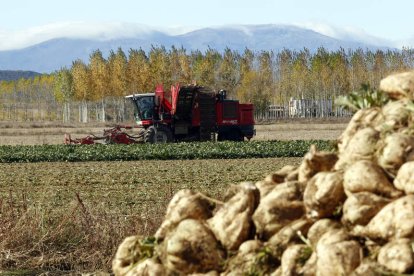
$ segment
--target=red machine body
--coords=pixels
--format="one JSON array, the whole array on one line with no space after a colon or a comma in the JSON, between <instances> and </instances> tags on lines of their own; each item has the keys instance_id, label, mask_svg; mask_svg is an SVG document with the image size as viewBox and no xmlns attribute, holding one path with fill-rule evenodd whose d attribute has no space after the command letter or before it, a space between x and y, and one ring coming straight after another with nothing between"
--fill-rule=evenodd
<instances>
[{"instance_id":1,"label":"red machine body","mask_svg":"<svg viewBox=\"0 0 414 276\"><path fill-rule=\"evenodd\" d=\"M162 86L157 86L155 93L137 94L126 96L133 101L136 110L135 115L136 121L138 126L143 127L148 134L144 134L144 142L163 142L197 140L205 141L210 140L226 140L241 141L245 138L249 140L255 135L254 125L253 104L241 104L236 100L229 100L226 96L226 91L222 90L216 93L208 88L194 85L180 87L179 85L171 86L171 102L167 100Z\"/></svg>"}]
</instances>

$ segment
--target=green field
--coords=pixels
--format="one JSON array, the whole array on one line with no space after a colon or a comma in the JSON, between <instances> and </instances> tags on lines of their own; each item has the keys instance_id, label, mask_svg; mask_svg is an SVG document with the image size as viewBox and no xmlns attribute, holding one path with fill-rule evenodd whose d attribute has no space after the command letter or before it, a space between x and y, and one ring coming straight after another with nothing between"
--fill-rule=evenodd
<instances>
[{"instance_id":1,"label":"green field","mask_svg":"<svg viewBox=\"0 0 414 276\"><path fill-rule=\"evenodd\" d=\"M14 271L23 269L49 271L110 271L111 260L118 245L125 236L136 234L151 235L159 225L163 217L166 206L174 193L181 189L187 188L205 193L219 200L229 185L245 181L256 181L287 164L298 165L301 158L261 158L259 159L230 159L150 161L86 162L0 163L0 267L4 270Z\"/></svg>"},{"instance_id":2,"label":"green field","mask_svg":"<svg viewBox=\"0 0 414 276\"><path fill-rule=\"evenodd\" d=\"M232 142L204 142L158 144L106 145L99 144L93 145L48 145L26 146L0 146L0 162L8 163L11 162L50 162L67 161L71 162L92 161L120 161L143 160L181 160L204 159L226 159L249 158L290 157L300 157L304 155L312 144L316 145L319 150L333 151L334 147L334 142L326 140L300 140L286 141L274 140L272 141Z\"/></svg>"}]
</instances>

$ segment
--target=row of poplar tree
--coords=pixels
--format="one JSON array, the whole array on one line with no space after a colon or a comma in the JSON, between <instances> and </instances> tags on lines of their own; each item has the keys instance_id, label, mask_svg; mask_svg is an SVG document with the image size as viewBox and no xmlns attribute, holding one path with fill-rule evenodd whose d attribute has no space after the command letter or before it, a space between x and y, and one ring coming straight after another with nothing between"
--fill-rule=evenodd
<instances>
[{"instance_id":1,"label":"row of poplar tree","mask_svg":"<svg viewBox=\"0 0 414 276\"><path fill-rule=\"evenodd\" d=\"M70 68L63 68L51 74L39 76L33 79L23 79L16 81L0 81L0 96L8 93L10 99L31 99L48 101L52 96L56 102L64 103L76 101L83 102L98 102L110 97L120 97L133 93L153 91L157 84L162 84L168 89L170 85L177 83L184 84L197 83L217 90L226 89L231 98L236 98L243 102L253 102L258 110L265 110L269 104L280 104L287 101L291 98L328 99L356 90L363 84L370 84L374 89L382 78L389 73L414 68L414 49L394 50L347 50L327 51L323 47L312 53L307 49L296 51L286 49L279 52L266 51L254 52L248 49L240 53L227 48L222 53L212 48L203 52L196 50L189 52L183 48L152 47L149 51L130 49L127 54L120 48L116 51L111 51L106 59L100 50L96 50L90 54L89 61L75 60Z\"/></svg>"}]
</instances>

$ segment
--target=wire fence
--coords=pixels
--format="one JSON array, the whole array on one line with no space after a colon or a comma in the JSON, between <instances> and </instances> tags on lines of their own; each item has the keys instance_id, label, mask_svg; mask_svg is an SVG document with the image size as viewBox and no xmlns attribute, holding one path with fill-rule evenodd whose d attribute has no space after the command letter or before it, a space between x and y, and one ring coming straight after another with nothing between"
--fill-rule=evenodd
<instances>
[{"instance_id":1,"label":"wire fence","mask_svg":"<svg viewBox=\"0 0 414 276\"><path fill-rule=\"evenodd\" d=\"M18 122L43 121L60 121L64 123L69 123L78 122L82 123L95 122L123 122L133 119L134 107L130 104L128 100L121 98L108 98L103 101L91 102L69 102L61 103L54 101L45 102L5 101L0 102L0 121L14 121Z\"/></svg>"},{"instance_id":2,"label":"wire fence","mask_svg":"<svg viewBox=\"0 0 414 276\"><path fill-rule=\"evenodd\" d=\"M128 99L120 98L108 98L103 101L91 102L72 102L60 103L54 100L33 102L34 101L4 101L0 102L0 121L15 121L19 122L32 121L60 121L64 123L69 123L78 122L82 123L95 122L124 122L133 120L134 112L135 109ZM255 121L274 121L282 119L307 118L351 117L353 113L341 107L335 106L331 99L298 99L300 100L291 99L290 101L280 105L273 104L263 111L255 111Z\"/></svg>"},{"instance_id":3,"label":"wire fence","mask_svg":"<svg viewBox=\"0 0 414 276\"><path fill-rule=\"evenodd\" d=\"M292 118L330 118L351 117L353 114L353 112L341 107L334 105L332 99L291 99L290 101L279 105L274 104L269 106L267 110L255 112L255 121L268 121Z\"/></svg>"}]
</instances>

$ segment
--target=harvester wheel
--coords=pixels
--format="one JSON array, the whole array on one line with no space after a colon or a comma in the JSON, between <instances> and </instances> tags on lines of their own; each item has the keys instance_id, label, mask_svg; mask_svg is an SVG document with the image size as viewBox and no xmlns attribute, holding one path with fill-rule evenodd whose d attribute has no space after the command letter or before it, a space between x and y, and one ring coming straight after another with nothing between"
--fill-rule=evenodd
<instances>
[{"instance_id":1,"label":"harvester wheel","mask_svg":"<svg viewBox=\"0 0 414 276\"><path fill-rule=\"evenodd\" d=\"M244 141L244 137L242 133L238 130L230 130L232 131L223 132L219 132L218 135L217 141Z\"/></svg>"},{"instance_id":2,"label":"harvester wheel","mask_svg":"<svg viewBox=\"0 0 414 276\"><path fill-rule=\"evenodd\" d=\"M232 132L231 136L231 140L234 141L244 141L244 137L242 133L239 131L234 131L236 132Z\"/></svg>"},{"instance_id":3,"label":"harvester wheel","mask_svg":"<svg viewBox=\"0 0 414 276\"><path fill-rule=\"evenodd\" d=\"M167 127L163 125L160 125L156 127L154 126L150 126L146 131L144 135L144 142L147 143L164 143L173 142L173 136L171 130Z\"/></svg>"}]
</instances>

